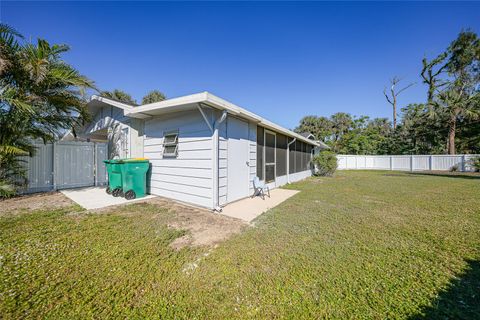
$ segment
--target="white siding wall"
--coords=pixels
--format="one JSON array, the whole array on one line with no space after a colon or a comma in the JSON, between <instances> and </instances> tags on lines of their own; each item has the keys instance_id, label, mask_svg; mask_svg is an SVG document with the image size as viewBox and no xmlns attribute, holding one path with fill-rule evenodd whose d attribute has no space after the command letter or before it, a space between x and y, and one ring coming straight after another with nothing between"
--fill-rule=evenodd
<instances>
[{"instance_id":1,"label":"white siding wall","mask_svg":"<svg viewBox=\"0 0 480 320\"><path fill-rule=\"evenodd\" d=\"M129 145L129 157L143 157L143 120L125 117L122 109L111 106L101 108L95 115L84 133L87 134L94 134L98 131L111 128L116 130L115 137L110 136L109 147L109 156L115 156L113 155L121 156L121 141L118 136L123 128L129 128L129 136L127 137Z\"/></svg>"},{"instance_id":2,"label":"white siding wall","mask_svg":"<svg viewBox=\"0 0 480 320\"><path fill-rule=\"evenodd\" d=\"M198 110L186 111L153 118L146 121L144 129L145 134L144 141L144 156L149 159L152 165L150 184L150 193L210 208L212 207L212 191L213 185L212 174L213 154L212 149L213 145L211 132ZM178 154L177 158L163 158L163 136L165 131L179 130ZM205 113L213 124L214 112L204 108ZM220 159L220 169L226 167L226 161Z\"/></svg>"},{"instance_id":3,"label":"white siding wall","mask_svg":"<svg viewBox=\"0 0 480 320\"><path fill-rule=\"evenodd\" d=\"M124 124L128 122L130 118L125 117L122 109L111 106L109 107L103 107L96 113L87 129L86 128L86 133L90 133L107 128L111 127L113 124L118 123Z\"/></svg>"},{"instance_id":4,"label":"white siding wall","mask_svg":"<svg viewBox=\"0 0 480 320\"><path fill-rule=\"evenodd\" d=\"M130 157L134 158L139 157L144 157L144 148L143 150L144 143L143 139L145 134L143 133L144 127L144 119L133 119L133 117L130 121Z\"/></svg>"},{"instance_id":5,"label":"white siding wall","mask_svg":"<svg viewBox=\"0 0 480 320\"><path fill-rule=\"evenodd\" d=\"M227 202L228 165L228 151L227 128L227 121L224 121L219 127L219 173L219 180L218 184L219 190L219 205L222 206L226 204ZM215 119L217 119L222 115L217 110L214 114Z\"/></svg>"}]
</instances>

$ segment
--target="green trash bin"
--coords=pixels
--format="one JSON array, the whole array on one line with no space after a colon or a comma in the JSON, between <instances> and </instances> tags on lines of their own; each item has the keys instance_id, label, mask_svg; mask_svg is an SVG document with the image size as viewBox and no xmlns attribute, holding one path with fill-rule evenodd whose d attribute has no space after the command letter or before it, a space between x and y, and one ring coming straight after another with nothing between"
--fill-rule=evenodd
<instances>
[{"instance_id":1,"label":"green trash bin","mask_svg":"<svg viewBox=\"0 0 480 320\"><path fill-rule=\"evenodd\" d=\"M146 194L146 187L147 173L149 169L149 160L142 158L135 159L124 159L121 166L122 174L122 186L124 195L127 200L144 197Z\"/></svg>"},{"instance_id":2,"label":"green trash bin","mask_svg":"<svg viewBox=\"0 0 480 320\"><path fill-rule=\"evenodd\" d=\"M105 193L115 196L113 197L123 196L123 192L122 183L123 185L121 168L123 161L122 163L122 159L113 159L109 160L104 160L106 167L108 175L108 186Z\"/></svg>"}]
</instances>

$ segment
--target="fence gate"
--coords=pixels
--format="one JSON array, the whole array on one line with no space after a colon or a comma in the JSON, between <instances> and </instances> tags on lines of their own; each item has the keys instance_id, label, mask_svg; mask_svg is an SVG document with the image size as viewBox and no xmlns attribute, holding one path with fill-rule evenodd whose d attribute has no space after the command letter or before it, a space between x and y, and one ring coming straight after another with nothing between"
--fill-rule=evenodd
<instances>
[{"instance_id":1,"label":"fence gate","mask_svg":"<svg viewBox=\"0 0 480 320\"><path fill-rule=\"evenodd\" d=\"M24 193L30 193L80 187L106 185L106 170L103 162L107 157L107 143L66 141L45 144L41 143L36 143L36 154L32 157L22 157L28 173L28 185Z\"/></svg>"}]
</instances>

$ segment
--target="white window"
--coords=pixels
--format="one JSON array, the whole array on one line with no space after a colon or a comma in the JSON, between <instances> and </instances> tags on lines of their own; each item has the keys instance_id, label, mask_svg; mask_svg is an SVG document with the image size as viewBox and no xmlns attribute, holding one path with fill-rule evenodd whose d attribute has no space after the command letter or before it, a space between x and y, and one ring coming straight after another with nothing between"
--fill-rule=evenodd
<instances>
[{"instance_id":1,"label":"white window","mask_svg":"<svg viewBox=\"0 0 480 320\"><path fill-rule=\"evenodd\" d=\"M164 135L164 139L163 148L164 146L163 155L165 157L177 157L178 145L178 131L173 131L175 132L165 132Z\"/></svg>"}]
</instances>

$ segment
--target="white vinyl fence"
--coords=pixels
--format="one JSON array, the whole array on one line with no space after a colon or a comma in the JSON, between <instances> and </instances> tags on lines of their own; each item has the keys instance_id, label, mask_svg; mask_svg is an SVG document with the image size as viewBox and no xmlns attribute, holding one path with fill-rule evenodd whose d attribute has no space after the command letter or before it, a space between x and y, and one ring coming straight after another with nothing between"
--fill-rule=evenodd
<instances>
[{"instance_id":1,"label":"white vinyl fence","mask_svg":"<svg viewBox=\"0 0 480 320\"><path fill-rule=\"evenodd\" d=\"M36 152L33 157L23 156L21 159L27 169L28 185L22 193L30 193L72 188L90 186L105 185L107 180L105 165L102 161L107 159L107 144L103 143L68 141L61 141L59 142L43 144L42 142L35 142Z\"/></svg>"},{"instance_id":2,"label":"white vinyl fence","mask_svg":"<svg viewBox=\"0 0 480 320\"><path fill-rule=\"evenodd\" d=\"M480 156L480 155L337 155L339 170L389 170L412 171L449 171L453 166L457 166L457 171L473 171L471 164L472 159Z\"/></svg>"}]
</instances>

